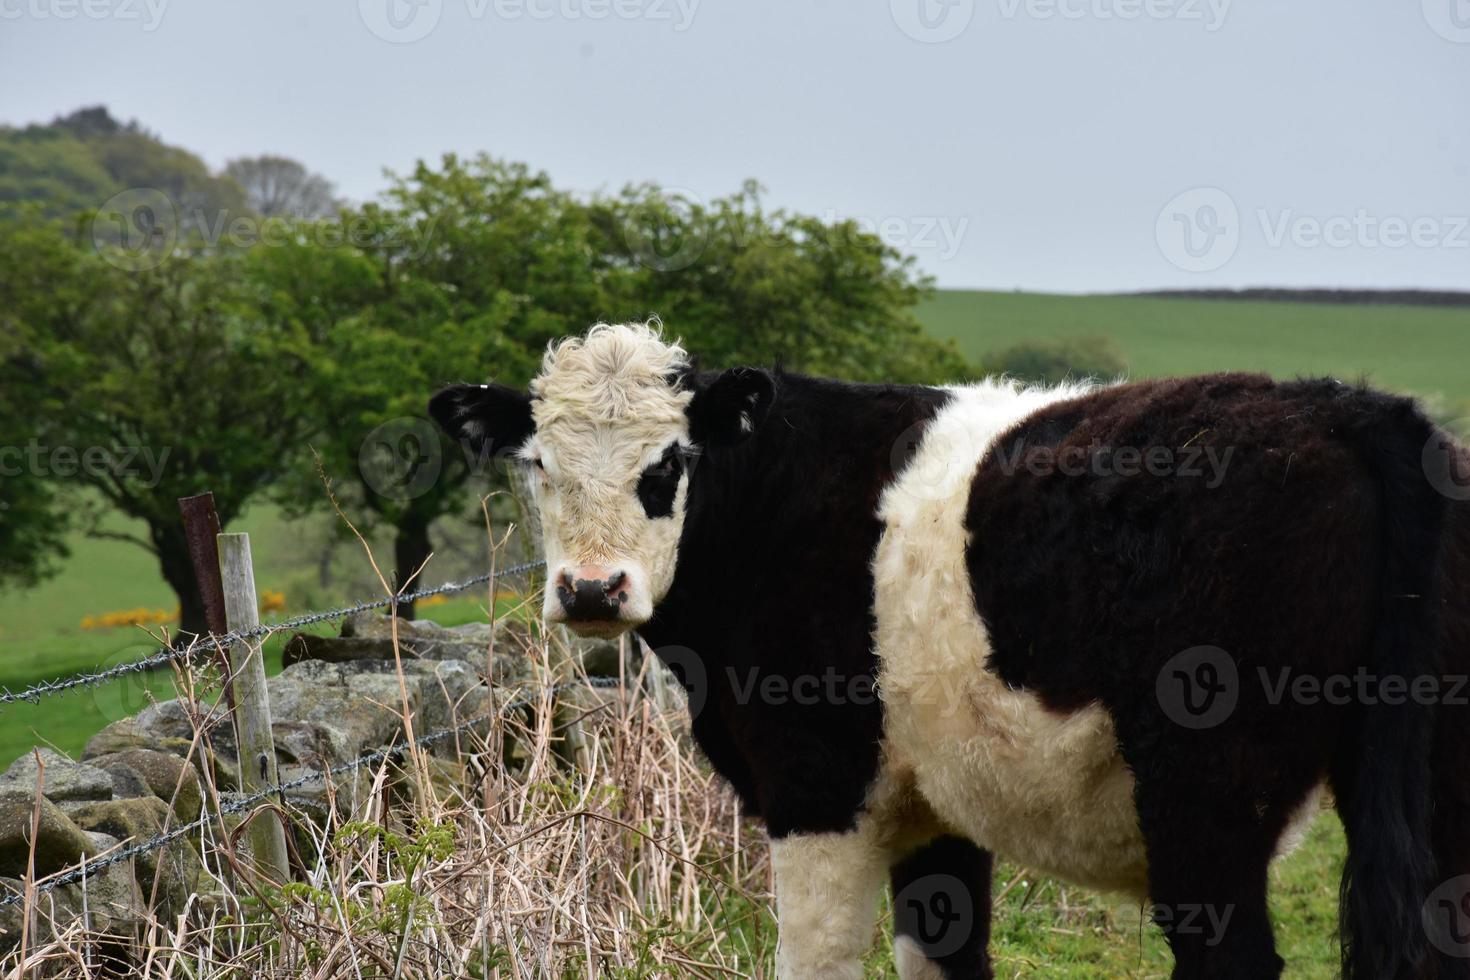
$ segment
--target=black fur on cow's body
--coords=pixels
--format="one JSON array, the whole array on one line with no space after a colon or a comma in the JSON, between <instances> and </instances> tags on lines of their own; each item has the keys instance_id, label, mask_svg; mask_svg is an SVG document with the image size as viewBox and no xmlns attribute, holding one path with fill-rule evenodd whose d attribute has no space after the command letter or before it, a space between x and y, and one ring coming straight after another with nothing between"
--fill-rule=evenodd
<instances>
[{"instance_id":1,"label":"black fur on cow's body","mask_svg":"<svg viewBox=\"0 0 1470 980\"><path fill-rule=\"evenodd\" d=\"M1204 949L1201 936L1173 938L1176 955L1187 976L1274 976L1278 966L1265 913L1266 867L1288 814L1320 779L1330 781L1352 845L1344 885L1345 977L1468 976L1463 961L1441 960L1441 974L1413 973L1411 964L1431 956L1419 914L1432 884L1470 871L1466 758L1445 759L1446 737L1464 744L1465 709L1454 706L1270 702L1265 675L1354 676L1360 671L1409 679L1466 674L1470 649L1446 636L1470 628L1469 508L1455 506L1427 480L1422 456L1435 431L1409 401L1330 381L1277 383L1263 377L1234 375L1118 386L1042 411L1012 431L976 474L968 512L969 564L977 605L995 643L990 665L1009 683L1034 691L1058 712L1101 701L1114 720L1123 753L1136 778L1139 819L1148 845L1152 900L1163 908L1204 901L1237 908L1229 949ZM999 459L1075 446L1183 447L1234 449L1227 480L1217 489L1181 478L1094 476L1002 471ZM1240 666L1239 703L1221 725L1197 731L1175 725L1161 710L1153 682L1172 655L1205 644L1228 650Z\"/></svg>"},{"instance_id":2,"label":"black fur on cow's body","mask_svg":"<svg viewBox=\"0 0 1470 980\"><path fill-rule=\"evenodd\" d=\"M883 716L875 692L871 557L882 529L876 513L880 494L906 460L904 435L930 418L948 397L940 390L918 387L856 385L780 374L774 401L757 431L731 448L706 448L694 464L678 565L671 590L639 633L684 682L696 685L703 705L692 720L695 738L718 770L734 787L748 811L761 817L772 835L848 830L877 771ZM766 698L758 685L828 677L845 693L838 698ZM697 657L699 676L690 679L688 649Z\"/></svg>"},{"instance_id":3,"label":"black fur on cow's body","mask_svg":"<svg viewBox=\"0 0 1470 980\"><path fill-rule=\"evenodd\" d=\"M1352 980L1446 980L1470 977L1470 962L1430 948L1419 916L1430 888L1470 870L1470 710L1458 704L1311 704L1268 697L1259 671L1438 678L1470 673L1470 507L1438 492L1425 476L1422 454L1436 430L1409 401L1330 381L1276 382L1256 375L1218 375L1112 386L1054 404L1022 420L992 446L972 478L964 529L971 596L932 596L935 603L972 601L992 641L987 669L1060 716L1102 705L1132 775L1152 901L1162 916L1185 905L1231 910L1230 927L1221 937L1171 930L1177 978L1274 977L1280 973L1264 902L1268 864L1290 813L1320 781L1332 788L1351 845L1343 889L1344 975ZM748 439L711 441L691 463L686 515L673 584L639 632L694 694L693 733L714 766L776 838L851 830L880 771L884 711L868 686L878 677L872 560L883 529L876 507L927 424L952 398L936 388L852 385L778 373ZM984 909L966 947L935 961L945 977L986 977L990 854L940 829L894 862L894 887L936 871L960 875ZM1156 681L1171 656L1202 645L1227 650L1239 667L1238 705L1226 721L1200 730L1176 724L1161 703ZM1149 472L1028 467L1035 452L1113 447L1231 450L1222 482ZM810 701L764 697L750 682L831 675L844 696ZM699 438L700 395L689 410ZM709 376L680 381L704 392Z\"/></svg>"}]
</instances>

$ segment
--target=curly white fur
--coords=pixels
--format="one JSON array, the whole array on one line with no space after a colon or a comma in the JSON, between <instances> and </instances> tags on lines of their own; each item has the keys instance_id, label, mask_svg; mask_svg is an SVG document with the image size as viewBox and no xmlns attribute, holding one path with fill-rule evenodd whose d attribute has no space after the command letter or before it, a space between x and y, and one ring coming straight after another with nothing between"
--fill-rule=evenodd
<instances>
[{"instance_id":1,"label":"curly white fur","mask_svg":"<svg viewBox=\"0 0 1470 980\"><path fill-rule=\"evenodd\" d=\"M584 337L567 339L548 348L540 374L530 383L536 432L521 454L542 464L542 477L534 490L543 528L547 565L553 576L562 568L591 564L622 571L630 582L622 620L612 629L627 629L647 619L672 582L687 493L687 475L680 480L671 517L649 518L635 494L639 477L674 442L689 446L687 408L693 393L673 386L672 376L688 366L689 356L679 344L662 340L656 322L593 326ZM564 618L554 591L549 590L542 611L549 622Z\"/></svg>"}]
</instances>

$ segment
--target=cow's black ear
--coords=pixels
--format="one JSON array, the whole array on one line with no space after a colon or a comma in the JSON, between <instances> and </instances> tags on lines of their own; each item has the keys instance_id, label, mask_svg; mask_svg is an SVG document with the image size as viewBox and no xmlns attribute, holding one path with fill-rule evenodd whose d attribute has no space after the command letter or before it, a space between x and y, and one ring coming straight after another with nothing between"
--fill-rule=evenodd
<instances>
[{"instance_id":1,"label":"cow's black ear","mask_svg":"<svg viewBox=\"0 0 1470 980\"><path fill-rule=\"evenodd\" d=\"M460 385L446 387L429 401L429 414L450 437L466 444L478 454L488 450L495 453L516 448L523 444L534 432L530 397L524 392L501 385Z\"/></svg>"},{"instance_id":2,"label":"cow's black ear","mask_svg":"<svg viewBox=\"0 0 1470 980\"><path fill-rule=\"evenodd\" d=\"M775 394L775 383L770 373L759 369L738 367L727 370L697 392L689 408L691 435L695 442L704 445L731 445L739 442L758 429L766 415Z\"/></svg>"}]
</instances>

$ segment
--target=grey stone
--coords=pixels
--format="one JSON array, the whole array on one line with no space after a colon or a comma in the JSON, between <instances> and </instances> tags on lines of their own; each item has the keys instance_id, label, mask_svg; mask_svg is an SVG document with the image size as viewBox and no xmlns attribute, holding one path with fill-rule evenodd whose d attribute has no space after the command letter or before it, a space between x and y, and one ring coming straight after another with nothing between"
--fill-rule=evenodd
<instances>
[{"instance_id":1,"label":"grey stone","mask_svg":"<svg viewBox=\"0 0 1470 980\"><path fill-rule=\"evenodd\" d=\"M143 896L129 863L123 862L100 870L82 882L59 886L37 896L37 914L33 920L32 942L45 943L55 938L58 925L63 929L86 914L88 930L95 934L134 938L146 917ZM19 943L22 927L23 905L17 904L0 908L0 948L8 949ZM102 854L119 843L110 836L98 833L88 835L96 853ZM10 894L22 891L24 886L20 879L0 877L0 893Z\"/></svg>"},{"instance_id":2,"label":"grey stone","mask_svg":"<svg viewBox=\"0 0 1470 980\"><path fill-rule=\"evenodd\" d=\"M151 901L156 891L158 909L165 919L182 910L187 899L200 885L202 874L201 862L188 842L182 840L140 855L134 859L138 881L145 899ZM168 805L153 795L134 799L114 800L82 804L72 814L72 820L84 830L103 833L126 843L134 843L152 838L179 824L177 820L171 819Z\"/></svg>"},{"instance_id":3,"label":"grey stone","mask_svg":"<svg viewBox=\"0 0 1470 980\"><path fill-rule=\"evenodd\" d=\"M82 827L72 820L53 802L45 798L39 799L39 815L36 811L37 800L10 799L0 800L0 876L21 877L25 875L31 857L33 820L37 821L34 848L35 872L39 875L52 873L74 865L86 855L95 852L95 846Z\"/></svg>"},{"instance_id":4,"label":"grey stone","mask_svg":"<svg viewBox=\"0 0 1470 980\"><path fill-rule=\"evenodd\" d=\"M130 788L136 783L141 783L143 791L114 795L134 797L151 794L166 802L172 802L176 819L186 823L195 819L200 815L202 804L202 790L197 769L190 762L173 754L146 749L128 749L116 753L95 757L91 760L91 764L108 772L113 777L114 787L124 783Z\"/></svg>"},{"instance_id":5,"label":"grey stone","mask_svg":"<svg viewBox=\"0 0 1470 980\"><path fill-rule=\"evenodd\" d=\"M42 747L19 757L0 777L0 799L18 798L29 799L35 797L38 769L36 757L38 753L44 766L43 795L53 800L90 800L111 798L113 791L112 779L109 774L93 766L75 761L48 747Z\"/></svg>"}]
</instances>

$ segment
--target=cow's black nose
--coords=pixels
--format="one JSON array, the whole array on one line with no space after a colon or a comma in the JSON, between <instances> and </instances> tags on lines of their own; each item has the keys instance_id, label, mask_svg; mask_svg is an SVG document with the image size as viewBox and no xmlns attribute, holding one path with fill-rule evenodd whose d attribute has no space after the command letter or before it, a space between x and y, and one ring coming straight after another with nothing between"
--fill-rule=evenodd
<instances>
[{"instance_id":1,"label":"cow's black nose","mask_svg":"<svg viewBox=\"0 0 1470 980\"><path fill-rule=\"evenodd\" d=\"M618 620L621 605L627 598L627 574L621 571L592 566L581 566L575 569L563 570L558 576L556 586L557 595L568 619L573 622Z\"/></svg>"}]
</instances>

